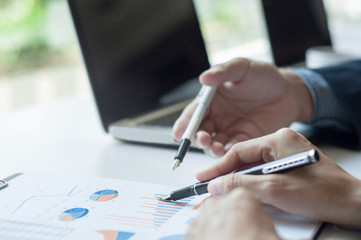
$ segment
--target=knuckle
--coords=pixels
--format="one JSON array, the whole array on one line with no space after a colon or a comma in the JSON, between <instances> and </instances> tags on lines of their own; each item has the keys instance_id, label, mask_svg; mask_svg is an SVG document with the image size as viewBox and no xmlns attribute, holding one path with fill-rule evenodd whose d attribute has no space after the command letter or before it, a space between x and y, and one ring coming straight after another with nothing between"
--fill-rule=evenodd
<instances>
[{"instance_id":1,"label":"knuckle","mask_svg":"<svg viewBox=\"0 0 361 240\"><path fill-rule=\"evenodd\" d=\"M290 140L295 139L299 137L298 134L289 128L282 128L278 130L277 133L279 136L280 137L284 139L288 139Z\"/></svg>"},{"instance_id":2,"label":"knuckle","mask_svg":"<svg viewBox=\"0 0 361 240\"><path fill-rule=\"evenodd\" d=\"M238 57L236 58L232 61L239 63L246 63L247 64L251 62L252 61L246 58L240 57Z\"/></svg>"},{"instance_id":3,"label":"knuckle","mask_svg":"<svg viewBox=\"0 0 361 240\"><path fill-rule=\"evenodd\" d=\"M279 198L283 189L285 189L285 183L281 177L277 175L270 175L266 182L264 180L263 187L264 194L270 198L270 199Z\"/></svg>"},{"instance_id":4,"label":"knuckle","mask_svg":"<svg viewBox=\"0 0 361 240\"><path fill-rule=\"evenodd\" d=\"M228 154L233 154L238 152L239 143L235 143L237 144L232 145L228 152L230 153Z\"/></svg>"},{"instance_id":5,"label":"knuckle","mask_svg":"<svg viewBox=\"0 0 361 240\"><path fill-rule=\"evenodd\" d=\"M278 138L282 140L280 142L282 147L287 146L293 147L291 148L295 150L298 149L298 151L299 151L314 147L312 143L307 140L304 136L288 128L282 128L276 132Z\"/></svg>"},{"instance_id":6,"label":"knuckle","mask_svg":"<svg viewBox=\"0 0 361 240\"><path fill-rule=\"evenodd\" d=\"M228 174L230 175L226 176L222 182L222 189L224 193L230 192L231 191L236 188L241 186L241 182L240 180L241 176L237 176L236 174Z\"/></svg>"}]
</instances>

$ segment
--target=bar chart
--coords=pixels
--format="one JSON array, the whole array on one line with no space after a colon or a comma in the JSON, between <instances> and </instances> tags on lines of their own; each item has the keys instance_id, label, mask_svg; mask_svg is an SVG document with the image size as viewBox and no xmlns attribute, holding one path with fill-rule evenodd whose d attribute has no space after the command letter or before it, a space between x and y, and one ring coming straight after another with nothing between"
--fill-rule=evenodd
<instances>
[{"instance_id":1,"label":"bar chart","mask_svg":"<svg viewBox=\"0 0 361 240\"><path fill-rule=\"evenodd\" d=\"M141 196L142 204L137 207L134 212L131 216L123 215L112 214L108 214L104 217L105 219L115 221L122 225L128 225L142 228L155 229L155 230L159 228L169 220L182 209L190 203L195 197L191 197L174 202L163 201L159 199L166 195L160 194L154 194L154 196Z\"/></svg>"}]
</instances>

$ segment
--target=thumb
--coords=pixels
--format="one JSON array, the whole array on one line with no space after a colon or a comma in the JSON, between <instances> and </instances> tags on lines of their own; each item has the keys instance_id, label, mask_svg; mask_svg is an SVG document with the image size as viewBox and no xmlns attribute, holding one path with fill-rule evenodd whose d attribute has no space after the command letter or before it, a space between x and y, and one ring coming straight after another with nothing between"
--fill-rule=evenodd
<instances>
[{"instance_id":1,"label":"thumb","mask_svg":"<svg viewBox=\"0 0 361 240\"><path fill-rule=\"evenodd\" d=\"M234 189L243 186L243 175L229 174L222 177L219 177L215 179L210 181L208 185L208 192L211 194L216 196L225 194L232 191Z\"/></svg>"},{"instance_id":2,"label":"thumb","mask_svg":"<svg viewBox=\"0 0 361 240\"><path fill-rule=\"evenodd\" d=\"M224 176L211 180L208 185L208 192L213 195L217 196L226 194L230 192L234 189L241 187L243 187L255 192L259 192L259 190L264 190L264 188L270 180L270 176L262 175L264 176L249 175L229 174Z\"/></svg>"},{"instance_id":3,"label":"thumb","mask_svg":"<svg viewBox=\"0 0 361 240\"><path fill-rule=\"evenodd\" d=\"M248 59L242 58L237 58L232 60L225 63L216 65L211 68L200 75L200 81L203 85L218 86L226 82L238 82L242 80L246 75L252 65L252 61Z\"/></svg>"}]
</instances>

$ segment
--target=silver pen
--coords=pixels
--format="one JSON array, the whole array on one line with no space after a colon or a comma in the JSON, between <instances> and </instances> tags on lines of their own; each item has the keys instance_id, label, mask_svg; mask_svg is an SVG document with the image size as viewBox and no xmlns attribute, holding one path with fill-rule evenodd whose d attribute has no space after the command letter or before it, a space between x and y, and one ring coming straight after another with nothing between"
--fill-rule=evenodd
<instances>
[{"instance_id":1,"label":"silver pen","mask_svg":"<svg viewBox=\"0 0 361 240\"><path fill-rule=\"evenodd\" d=\"M310 149L310 150L299 153L277 160L234 173L237 174L263 175L275 173L282 173L314 163L319 161L319 156L318 152L314 149ZM174 201L191 196L200 195L208 192L207 188L210 181L199 182L189 186L176 190L172 192L168 195L160 199L166 201Z\"/></svg>"},{"instance_id":2,"label":"silver pen","mask_svg":"<svg viewBox=\"0 0 361 240\"><path fill-rule=\"evenodd\" d=\"M191 140L195 133L199 127L203 119L207 109L214 95L216 88L209 86L202 86L202 87L198 95L199 97L197 105L195 109L184 133L183 133L179 148L174 158L174 161L171 169L175 170L182 162L191 144Z\"/></svg>"}]
</instances>

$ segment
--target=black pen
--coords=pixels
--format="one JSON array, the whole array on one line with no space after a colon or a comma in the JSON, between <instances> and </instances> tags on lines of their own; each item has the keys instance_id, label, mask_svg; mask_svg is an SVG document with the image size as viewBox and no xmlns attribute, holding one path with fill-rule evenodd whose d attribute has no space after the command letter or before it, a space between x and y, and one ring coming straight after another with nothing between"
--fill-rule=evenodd
<instances>
[{"instance_id":1,"label":"black pen","mask_svg":"<svg viewBox=\"0 0 361 240\"><path fill-rule=\"evenodd\" d=\"M263 175L275 173L281 173L285 172L304 166L314 163L319 161L319 155L315 148L307 151L299 153L277 160L234 173L237 174ZM168 195L160 199L166 201L174 201L188 197L196 195L200 195L208 192L207 187L210 180L208 181L195 183L195 184L176 190L172 192Z\"/></svg>"}]
</instances>

